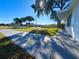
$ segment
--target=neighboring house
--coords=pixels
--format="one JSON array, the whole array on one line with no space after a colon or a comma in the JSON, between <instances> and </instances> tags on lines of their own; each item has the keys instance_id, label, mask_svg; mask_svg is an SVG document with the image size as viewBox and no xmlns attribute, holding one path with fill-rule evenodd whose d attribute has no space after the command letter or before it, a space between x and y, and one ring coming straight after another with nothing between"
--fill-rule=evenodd
<instances>
[{"instance_id":1,"label":"neighboring house","mask_svg":"<svg viewBox=\"0 0 79 59\"><path fill-rule=\"evenodd\" d=\"M71 35L73 40L75 40L79 41L79 0L71 0L71 2L69 6L65 9L60 11L59 13L58 11L58 16L60 19L65 20L65 30L69 33L67 34Z\"/></svg>"}]
</instances>

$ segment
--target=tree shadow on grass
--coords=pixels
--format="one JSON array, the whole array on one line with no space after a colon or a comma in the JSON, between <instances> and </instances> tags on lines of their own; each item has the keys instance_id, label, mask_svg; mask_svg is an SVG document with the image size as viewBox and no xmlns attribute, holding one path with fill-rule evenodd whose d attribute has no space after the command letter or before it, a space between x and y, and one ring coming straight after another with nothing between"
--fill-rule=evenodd
<instances>
[{"instance_id":1,"label":"tree shadow on grass","mask_svg":"<svg viewBox=\"0 0 79 59\"><path fill-rule=\"evenodd\" d=\"M0 39L0 59L35 59L35 57L26 52L21 48L17 45L13 43L10 39L11 38L5 37L4 37Z\"/></svg>"},{"instance_id":2,"label":"tree shadow on grass","mask_svg":"<svg viewBox=\"0 0 79 59\"><path fill-rule=\"evenodd\" d=\"M13 35L9 37L12 38L12 39L10 39L5 37L5 38L0 39L0 57L1 59L8 59L9 56L9 59L12 59L13 58L13 59L35 59L33 56L24 51L27 51L27 49L28 47L26 48L26 50L21 49L19 46L17 46L16 44L14 44L16 42L18 45L20 45L26 42L27 40L30 40L28 38L34 38L35 41L37 42L35 45L35 48L38 48L38 46L41 44L37 45L38 44L38 40L40 42L40 39L43 39L43 37L42 38L40 38L40 36L39 35L30 34L28 33L28 34L26 34L25 36L22 36L20 35L21 33L18 33ZM76 59L76 57L69 52L66 48L63 48L57 44L55 41L51 41L51 45L52 45L52 50L54 50L54 52L58 52L63 57L63 59ZM14 40L14 43L11 42L12 41L12 39ZM35 36L37 36L36 38ZM6 43L6 41L8 42ZM44 47L42 47L43 49ZM53 53L52 51L51 53ZM36 52L33 52L36 53ZM18 42L20 42L18 43ZM35 40L36 39L36 40ZM10 40L11 40L11 41ZM4 44L5 43L5 44ZM26 46L25 46L26 47ZM34 46L33 46L34 47ZM30 51L31 51L31 50Z\"/></svg>"}]
</instances>

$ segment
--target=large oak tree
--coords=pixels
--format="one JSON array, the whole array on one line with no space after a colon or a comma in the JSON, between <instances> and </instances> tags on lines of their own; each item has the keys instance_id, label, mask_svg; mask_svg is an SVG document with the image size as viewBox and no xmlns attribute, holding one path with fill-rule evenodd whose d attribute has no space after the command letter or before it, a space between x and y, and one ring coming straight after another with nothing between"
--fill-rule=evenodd
<instances>
[{"instance_id":1,"label":"large oak tree","mask_svg":"<svg viewBox=\"0 0 79 59\"><path fill-rule=\"evenodd\" d=\"M35 4L32 4L32 8L33 8L35 13L36 13L39 18L40 15L47 14L45 15L50 15L50 19L55 19L57 21L57 25L60 29L61 25L61 20L58 18L56 8L60 10L64 9L69 5L69 1L71 0L35 0Z\"/></svg>"}]
</instances>

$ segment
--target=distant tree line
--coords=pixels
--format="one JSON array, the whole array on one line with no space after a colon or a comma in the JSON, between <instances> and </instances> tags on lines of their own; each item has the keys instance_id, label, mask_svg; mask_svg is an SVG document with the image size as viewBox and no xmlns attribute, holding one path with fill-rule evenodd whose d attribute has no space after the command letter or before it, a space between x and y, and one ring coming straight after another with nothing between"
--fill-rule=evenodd
<instances>
[{"instance_id":1,"label":"distant tree line","mask_svg":"<svg viewBox=\"0 0 79 59\"><path fill-rule=\"evenodd\" d=\"M15 18L14 18L12 23L4 24L5 23L0 23L0 26L13 26L13 28L24 27L22 26L26 27L25 26L29 27L33 26L31 27L57 27L57 25L56 24L44 25L32 23L31 22L36 20L31 16L25 16L27 17Z\"/></svg>"},{"instance_id":2,"label":"distant tree line","mask_svg":"<svg viewBox=\"0 0 79 59\"><path fill-rule=\"evenodd\" d=\"M13 26L15 24L13 23L7 23L9 24L0 23L0 26Z\"/></svg>"},{"instance_id":3,"label":"distant tree line","mask_svg":"<svg viewBox=\"0 0 79 59\"><path fill-rule=\"evenodd\" d=\"M0 23L0 26L14 26L19 27L20 26L24 26L28 25L29 26L34 24L32 23L31 22L35 20L32 16L25 16L27 17L18 18L14 18L12 23L4 24L6 23ZM25 25L22 24L25 23Z\"/></svg>"}]
</instances>

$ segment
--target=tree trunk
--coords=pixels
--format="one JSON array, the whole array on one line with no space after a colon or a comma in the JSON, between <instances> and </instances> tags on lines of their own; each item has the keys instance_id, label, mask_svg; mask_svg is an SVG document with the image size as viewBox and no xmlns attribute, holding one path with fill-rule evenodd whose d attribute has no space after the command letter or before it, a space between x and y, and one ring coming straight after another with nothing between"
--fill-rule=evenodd
<instances>
[{"instance_id":1,"label":"tree trunk","mask_svg":"<svg viewBox=\"0 0 79 59\"><path fill-rule=\"evenodd\" d=\"M29 28L30 26L30 20L29 22Z\"/></svg>"},{"instance_id":2,"label":"tree trunk","mask_svg":"<svg viewBox=\"0 0 79 59\"><path fill-rule=\"evenodd\" d=\"M57 22L57 27L60 28L61 28L61 20L58 19Z\"/></svg>"}]
</instances>

